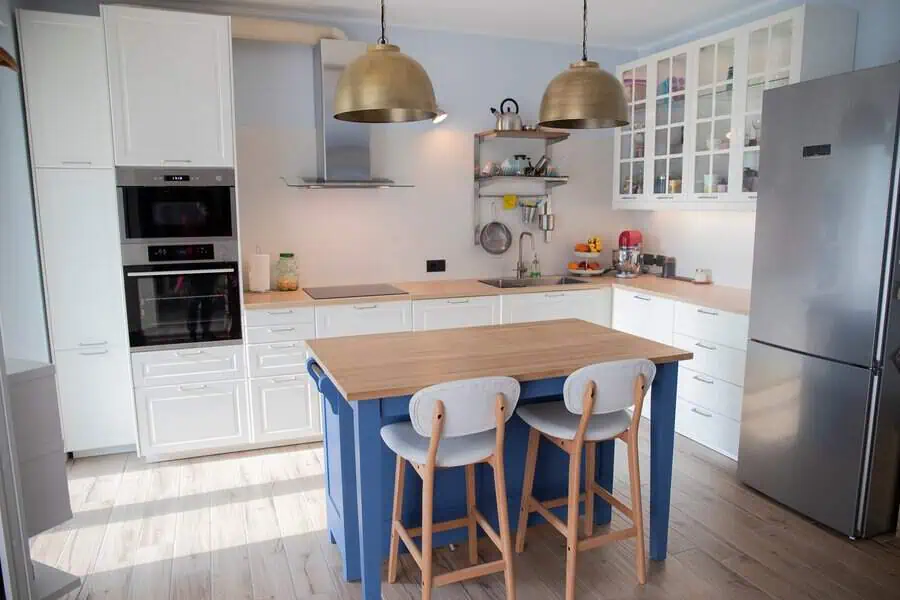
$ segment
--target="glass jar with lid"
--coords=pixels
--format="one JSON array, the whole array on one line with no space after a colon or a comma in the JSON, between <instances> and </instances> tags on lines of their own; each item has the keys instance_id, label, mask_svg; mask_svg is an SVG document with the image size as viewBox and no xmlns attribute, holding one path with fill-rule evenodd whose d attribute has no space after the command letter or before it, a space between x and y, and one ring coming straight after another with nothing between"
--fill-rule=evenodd
<instances>
[{"instance_id":1,"label":"glass jar with lid","mask_svg":"<svg viewBox=\"0 0 900 600\"><path fill-rule=\"evenodd\" d=\"M275 267L275 275L276 289L279 291L296 291L299 286L298 270L296 260L293 253L281 253Z\"/></svg>"}]
</instances>

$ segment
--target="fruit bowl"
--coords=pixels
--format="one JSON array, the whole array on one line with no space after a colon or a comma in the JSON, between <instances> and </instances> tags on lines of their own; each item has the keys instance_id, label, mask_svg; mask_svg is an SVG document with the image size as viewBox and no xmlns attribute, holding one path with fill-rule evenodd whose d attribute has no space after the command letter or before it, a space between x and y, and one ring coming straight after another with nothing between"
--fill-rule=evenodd
<instances>
[{"instance_id":1,"label":"fruit bowl","mask_svg":"<svg viewBox=\"0 0 900 600\"><path fill-rule=\"evenodd\" d=\"M595 276L602 275L603 271L599 269L592 269L588 270L576 269L569 268L568 271L570 274L580 276Z\"/></svg>"},{"instance_id":2,"label":"fruit bowl","mask_svg":"<svg viewBox=\"0 0 900 600\"><path fill-rule=\"evenodd\" d=\"M574 254L575 257L582 260L591 260L600 258L602 256L602 252L587 252L575 251Z\"/></svg>"}]
</instances>

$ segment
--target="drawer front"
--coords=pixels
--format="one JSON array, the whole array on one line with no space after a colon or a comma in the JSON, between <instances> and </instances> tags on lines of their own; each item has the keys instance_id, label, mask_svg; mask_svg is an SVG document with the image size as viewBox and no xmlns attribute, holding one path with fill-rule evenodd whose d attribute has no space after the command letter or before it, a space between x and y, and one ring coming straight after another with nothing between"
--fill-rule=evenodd
<instances>
[{"instance_id":1,"label":"drawer front","mask_svg":"<svg viewBox=\"0 0 900 600\"><path fill-rule=\"evenodd\" d=\"M686 400L679 398L676 407L676 421L675 426L678 433L733 459L737 460L740 432L740 426L738 422L710 411Z\"/></svg>"},{"instance_id":2,"label":"drawer front","mask_svg":"<svg viewBox=\"0 0 900 600\"><path fill-rule=\"evenodd\" d=\"M191 383L243 379L246 371L242 345L227 346L193 349L133 353L131 357L133 378L135 388Z\"/></svg>"},{"instance_id":3,"label":"drawer front","mask_svg":"<svg viewBox=\"0 0 900 600\"><path fill-rule=\"evenodd\" d=\"M376 302L316 307L316 337L321 338L412 331L412 316L411 301L402 301Z\"/></svg>"},{"instance_id":4,"label":"drawer front","mask_svg":"<svg viewBox=\"0 0 900 600\"><path fill-rule=\"evenodd\" d=\"M500 296L488 297L453 298L415 301L412 305L413 317L413 327L415 331L446 329L498 324L500 323Z\"/></svg>"},{"instance_id":5,"label":"drawer front","mask_svg":"<svg viewBox=\"0 0 900 600\"><path fill-rule=\"evenodd\" d=\"M313 307L299 307L297 308L261 308L245 309L246 324L250 327L258 327L273 326L302 323L310 324L314 324L315 320L315 312Z\"/></svg>"},{"instance_id":6,"label":"drawer front","mask_svg":"<svg viewBox=\"0 0 900 600\"><path fill-rule=\"evenodd\" d=\"M284 375L306 374L306 360L308 356L308 349L306 343L301 341L269 344L249 345L248 349L249 369L250 377L270 377Z\"/></svg>"},{"instance_id":7,"label":"drawer front","mask_svg":"<svg viewBox=\"0 0 900 600\"><path fill-rule=\"evenodd\" d=\"M266 343L286 341L302 341L315 338L315 327L314 323L293 323L291 324L257 326L247 327L247 340L248 344Z\"/></svg>"},{"instance_id":8,"label":"drawer front","mask_svg":"<svg viewBox=\"0 0 900 600\"><path fill-rule=\"evenodd\" d=\"M668 345L672 345L673 315L675 302L669 299L642 292L622 289L614 289L612 327L617 330Z\"/></svg>"},{"instance_id":9,"label":"drawer front","mask_svg":"<svg viewBox=\"0 0 900 600\"><path fill-rule=\"evenodd\" d=\"M734 420L740 421L743 388L734 385L707 375L682 367L679 369L678 396L704 408Z\"/></svg>"},{"instance_id":10,"label":"drawer front","mask_svg":"<svg viewBox=\"0 0 900 600\"><path fill-rule=\"evenodd\" d=\"M318 393L313 394L311 379L305 375L290 376L250 380L252 416L253 420L254 442L273 441L308 438L321 435L320 414L317 403L313 401L313 395L318 401Z\"/></svg>"},{"instance_id":11,"label":"drawer front","mask_svg":"<svg viewBox=\"0 0 900 600\"><path fill-rule=\"evenodd\" d=\"M738 386L743 386L746 358L746 352L719 344L702 340L681 334L674 334L674 345L685 350L692 352L694 356L693 360L681 362L680 365L694 371L720 379Z\"/></svg>"},{"instance_id":12,"label":"drawer front","mask_svg":"<svg viewBox=\"0 0 900 600\"><path fill-rule=\"evenodd\" d=\"M675 311L675 332L708 341L729 346L733 348L746 350L747 344L749 322L747 316L712 309L696 305L678 302Z\"/></svg>"},{"instance_id":13,"label":"drawer front","mask_svg":"<svg viewBox=\"0 0 900 600\"><path fill-rule=\"evenodd\" d=\"M177 385L137 390L136 395L141 436L141 448L144 455L154 455L230 446L250 442L246 385L245 381Z\"/></svg>"}]
</instances>

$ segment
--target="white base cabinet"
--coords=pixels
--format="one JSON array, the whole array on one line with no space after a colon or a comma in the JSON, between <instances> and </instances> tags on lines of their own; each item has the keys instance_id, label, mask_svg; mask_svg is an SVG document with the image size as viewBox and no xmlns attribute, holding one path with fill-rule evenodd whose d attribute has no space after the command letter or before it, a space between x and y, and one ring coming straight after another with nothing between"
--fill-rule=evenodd
<instances>
[{"instance_id":1,"label":"white base cabinet","mask_svg":"<svg viewBox=\"0 0 900 600\"><path fill-rule=\"evenodd\" d=\"M413 331L423 331L492 325L501 323L501 296L490 296L488 297L475 297L421 300L412 302L413 320Z\"/></svg>"},{"instance_id":2,"label":"white base cabinet","mask_svg":"<svg viewBox=\"0 0 900 600\"><path fill-rule=\"evenodd\" d=\"M580 319L604 326L610 326L610 289L580 290L537 293L509 294L502 297L502 323L519 323L574 318Z\"/></svg>"},{"instance_id":3,"label":"white base cabinet","mask_svg":"<svg viewBox=\"0 0 900 600\"><path fill-rule=\"evenodd\" d=\"M258 442L311 439L321 436L321 414L318 401L318 394L308 375L297 374L268 378L256 378L250 380L251 408L253 419L253 441Z\"/></svg>"},{"instance_id":4,"label":"white base cabinet","mask_svg":"<svg viewBox=\"0 0 900 600\"><path fill-rule=\"evenodd\" d=\"M316 337L321 338L412 331L412 306L409 300L391 301L319 306L315 307Z\"/></svg>"}]
</instances>

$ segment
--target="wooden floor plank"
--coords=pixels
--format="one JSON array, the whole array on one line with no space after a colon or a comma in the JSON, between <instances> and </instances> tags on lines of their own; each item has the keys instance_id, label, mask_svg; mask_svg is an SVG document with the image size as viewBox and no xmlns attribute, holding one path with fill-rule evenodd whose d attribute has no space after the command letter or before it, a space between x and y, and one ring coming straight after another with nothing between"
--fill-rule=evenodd
<instances>
[{"instance_id":1,"label":"wooden floor plank","mask_svg":"<svg viewBox=\"0 0 900 600\"><path fill-rule=\"evenodd\" d=\"M207 465L201 461L188 461L181 470L180 498L191 497L201 497L202 501L190 504L188 509L179 512L175 527L174 560L172 567L172 583L169 596L176 600L211 600L211 546L210 505L208 496L204 496L211 478L207 473Z\"/></svg>"},{"instance_id":2,"label":"wooden floor plank","mask_svg":"<svg viewBox=\"0 0 900 600\"><path fill-rule=\"evenodd\" d=\"M210 490L212 494L210 512L211 540L211 585L212 597L218 600L249 600L253 598L247 530L243 504L247 495L245 487L240 486L240 470L238 461L219 461L207 466L214 475L210 479Z\"/></svg>"}]
</instances>

